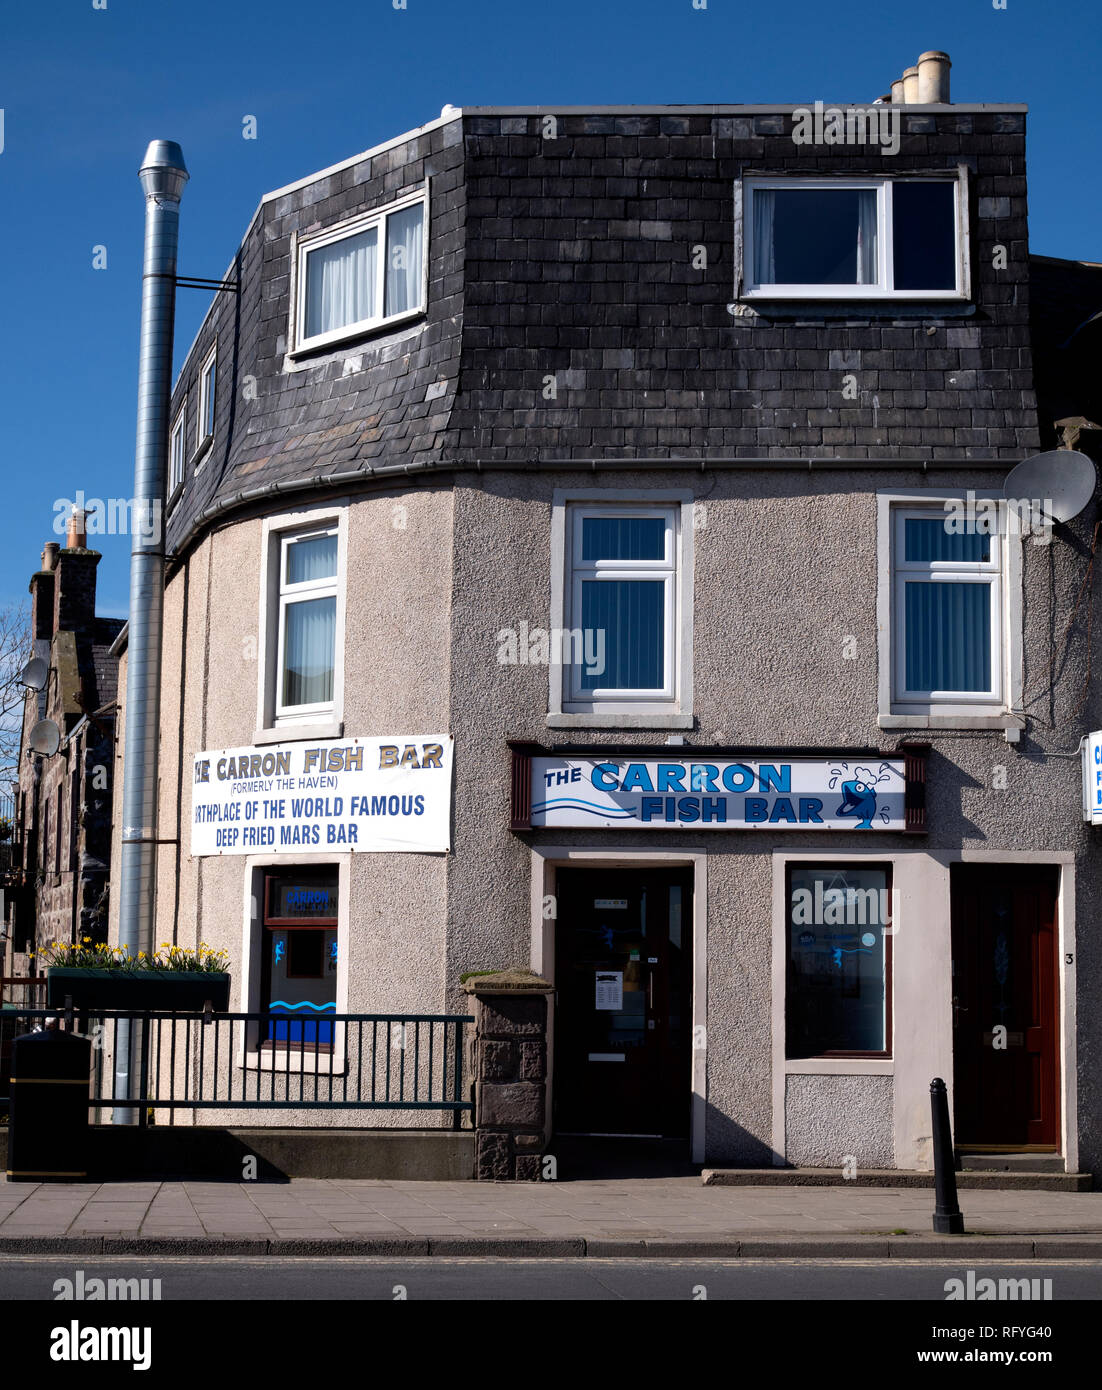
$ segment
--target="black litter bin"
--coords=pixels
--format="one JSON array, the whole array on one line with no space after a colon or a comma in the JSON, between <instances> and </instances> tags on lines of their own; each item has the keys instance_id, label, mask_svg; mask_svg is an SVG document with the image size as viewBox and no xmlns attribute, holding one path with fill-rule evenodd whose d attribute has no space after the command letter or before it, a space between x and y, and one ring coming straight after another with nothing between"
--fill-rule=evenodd
<instances>
[{"instance_id":1,"label":"black litter bin","mask_svg":"<svg viewBox=\"0 0 1102 1390\"><path fill-rule=\"evenodd\" d=\"M89 1089L91 1044L89 1039L50 1028L15 1038L12 1047L7 1177L11 1181L73 1180L87 1178Z\"/></svg>"}]
</instances>

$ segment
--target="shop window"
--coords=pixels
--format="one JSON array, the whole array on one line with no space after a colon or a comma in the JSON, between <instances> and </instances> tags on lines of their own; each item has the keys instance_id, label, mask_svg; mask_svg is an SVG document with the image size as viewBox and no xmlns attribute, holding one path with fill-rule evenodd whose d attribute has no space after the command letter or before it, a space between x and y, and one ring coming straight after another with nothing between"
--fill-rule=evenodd
<instances>
[{"instance_id":1,"label":"shop window","mask_svg":"<svg viewBox=\"0 0 1102 1390\"><path fill-rule=\"evenodd\" d=\"M320 347L422 312L425 304L425 237L427 202L423 191L380 210L353 219L340 226L299 240L296 255L295 324L295 349Z\"/></svg>"},{"instance_id":2,"label":"shop window","mask_svg":"<svg viewBox=\"0 0 1102 1390\"><path fill-rule=\"evenodd\" d=\"M807 299L902 298L967 298L967 268L960 210L964 186L961 179L857 178L853 179L747 178L743 185L743 297Z\"/></svg>"},{"instance_id":3,"label":"shop window","mask_svg":"<svg viewBox=\"0 0 1102 1390\"><path fill-rule=\"evenodd\" d=\"M964 520L955 527L945 509L898 508L894 510L892 532L892 683L894 704L928 709L947 704L999 706L1003 698L1002 667L1002 536L983 517Z\"/></svg>"},{"instance_id":4,"label":"shop window","mask_svg":"<svg viewBox=\"0 0 1102 1390\"><path fill-rule=\"evenodd\" d=\"M885 1057L891 1055L891 884L889 867L864 864L790 865L787 872L787 928L786 1057L796 1059L833 1055Z\"/></svg>"},{"instance_id":5,"label":"shop window","mask_svg":"<svg viewBox=\"0 0 1102 1390\"><path fill-rule=\"evenodd\" d=\"M566 575L561 655L564 711L597 710L611 706L619 708L676 706L678 690L677 620L679 600L679 507L573 505L568 509Z\"/></svg>"},{"instance_id":6,"label":"shop window","mask_svg":"<svg viewBox=\"0 0 1102 1390\"><path fill-rule=\"evenodd\" d=\"M261 1010L270 1014L261 1042L269 1047L287 1043L307 1048L331 1050L333 1039L338 949L338 869L329 867L309 867L265 872L262 942Z\"/></svg>"}]
</instances>

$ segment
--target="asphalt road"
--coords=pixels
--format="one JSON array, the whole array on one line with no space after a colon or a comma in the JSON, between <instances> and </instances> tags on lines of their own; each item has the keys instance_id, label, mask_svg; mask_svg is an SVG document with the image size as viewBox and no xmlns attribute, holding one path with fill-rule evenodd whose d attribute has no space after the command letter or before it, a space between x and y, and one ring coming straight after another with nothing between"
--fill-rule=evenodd
<instances>
[{"instance_id":1,"label":"asphalt road","mask_svg":"<svg viewBox=\"0 0 1102 1390\"><path fill-rule=\"evenodd\" d=\"M0 1255L0 1301L56 1300L55 1280L94 1279L159 1279L161 1301L320 1300L554 1301L665 1300L783 1300L946 1301L946 1280L964 1278L971 1267L977 1279L1052 1279L1052 1301L1102 1300L1102 1261L1043 1262L1026 1260L979 1265L905 1260L728 1260L427 1258L415 1260L214 1257L207 1259L173 1257L142 1261L129 1257ZM1005 1302L990 1308L1008 1311Z\"/></svg>"}]
</instances>

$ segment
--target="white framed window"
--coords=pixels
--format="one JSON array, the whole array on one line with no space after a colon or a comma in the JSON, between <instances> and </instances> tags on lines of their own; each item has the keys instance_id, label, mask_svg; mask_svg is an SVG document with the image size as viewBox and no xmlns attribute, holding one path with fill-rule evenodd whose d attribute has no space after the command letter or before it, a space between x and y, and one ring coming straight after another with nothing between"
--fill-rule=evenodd
<instances>
[{"instance_id":1,"label":"white framed window","mask_svg":"<svg viewBox=\"0 0 1102 1390\"><path fill-rule=\"evenodd\" d=\"M859 178L747 177L741 181L742 231L741 297L745 299L866 299L963 300L970 296L965 170L941 177Z\"/></svg>"},{"instance_id":2,"label":"white framed window","mask_svg":"<svg viewBox=\"0 0 1102 1390\"><path fill-rule=\"evenodd\" d=\"M943 509L899 508L894 509L892 547L893 593L893 695L896 703L932 705L946 702L997 705L1002 703L1002 537L980 519L963 520L954 529L952 516Z\"/></svg>"},{"instance_id":3,"label":"white framed window","mask_svg":"<svg viewBox=\"0 0 1102 1390\"><path fill-rule=\"evenodd\" d=\"M552 516L552 627L546 635L550 668L549 727L653 727L684 728L692 726L692 492L661 492L584 489L555 492ZM538 631L533 629L526 640L538 642Z\"/></svg>"},{"instance_id":4,"label":"white framed window","mask_svg":"<svg viewBox=\"0 0 1102 1390\"><path fill-rule=\"evenodd\" d=\"M276 716L311 714L332 709L334 693L338 591L337 570L337 526L284 535L280 540L279 607L278 611Z\"/></svg>"},{"instance_id":5,"label":"white framed window","mask_svg":"<svg viewBox=\"0 0 1102 1390\"><path fill-rule=\"evenodd\" d=\"M881 727L948 727L1001 728L1022 727L1022 593L1021 537L1011 525L1003 499L955 492L936 499L912 494L879 495L878 549L879 719Z\"/></svg>"},{"instance_id":6,"label":"white framed window","mask_svg":"<svg viewBox=\"0 0 1102 1390\"><path fill-rule=\"evenodd\" d=\"M292 257L296 280L292 294L292 331L289 337L295 351L322 347L390 323L400 322L423 313L427 300L427 191L423 188L376 211L352 219L334 228L297 238Z\"/></svg>"},{"instance_id":7,"label":"white framed window","mask_svg":"<svg viewBox=\"0 0 1102 1390\"><path fill-rule=\"evenodd\" d=\"M200 450L212 440L214 432L217 401L217 344L214 344L203 362L199 376L196 450Z\"/></svg>"},{"instance_id":8,"label":"white framed window","mask_svg":"<svg viewBox=\"0 0 1102 1390\"><path fill-rule=\"evenodd\" d=\"M169 497L172 498L183 483L186 458L186 420L187 398L185 397L175 418L170 431L169 452Z\"/></svg>"},{"instance_id":9,"label":"white framed window","mask_svg":"<svg viewBox=\"0 0 1102 1390\"><path fill-rule=\"evenodd\" d=\"M256 742L266 742L292 727L300 736L337 737L342 731L345 582L347 567L347 506L343 505L266 519L264 524L260 614L260 668Z\"/></svg>"}]
</instances>

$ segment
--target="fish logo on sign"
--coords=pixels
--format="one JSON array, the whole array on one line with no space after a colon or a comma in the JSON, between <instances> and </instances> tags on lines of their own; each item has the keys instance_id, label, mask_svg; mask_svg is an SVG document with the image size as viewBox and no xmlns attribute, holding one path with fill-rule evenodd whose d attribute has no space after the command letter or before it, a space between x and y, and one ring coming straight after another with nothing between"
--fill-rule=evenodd
<instances>
[{"instance_id":1,"label":"fish logo on sign","mask_svg":"<svg viewBox=\"0 0 1102 1390\"><path fill-rule=\"evenodd\" d=\"M867 767L857 767L854 771L854 776L841 782L842 801L835 812L836 817L850 817L858 819L857 829L872 829L872 819L877 813L877 796L875 788L879 784L890 780L892 773L887 764L882 763L875 776ZM831 768L830 789L834 788L837 781L849 771L847 763ZM885 824L890 823L887 810L881 810L879 814Z\"/></svg>"}]
</instances>

